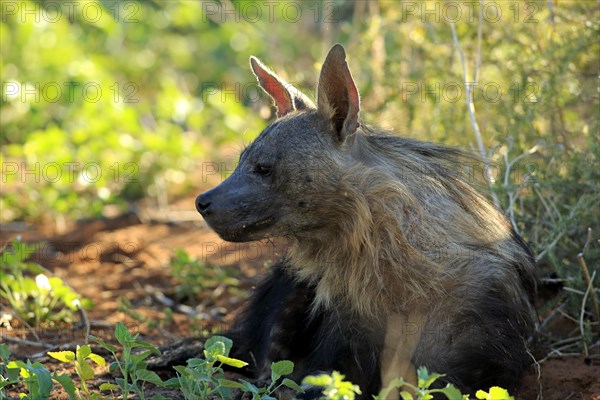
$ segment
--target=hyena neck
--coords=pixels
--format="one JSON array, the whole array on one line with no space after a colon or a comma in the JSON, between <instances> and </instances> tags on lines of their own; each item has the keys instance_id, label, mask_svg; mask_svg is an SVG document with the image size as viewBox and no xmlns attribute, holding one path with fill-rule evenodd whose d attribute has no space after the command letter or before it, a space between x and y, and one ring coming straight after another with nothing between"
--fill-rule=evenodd
<instances>
[{"instance_id":1,"label":"hyena neck","mask_svg":"<svg viewBox=\"0 0 600 400\"><path fill-rule=\"evenodd\" d=\"M360 315L366 319L381 320L381 316L406 310L416 304L429 301L431 294L440 291L434 274L429 274L421 270L412 270L401 265L393 261L394 255L372 254L373 249L361 245L357 248L347 242L353 238L338 238L335 243L326 243L316 240L294 244L287 252L288 264L298 279L315 285L316 294L313 305L314 311L321 309L340 310ZM398 254L399 258L406 258Z\"/></svg>"},{"instance_id":2,"label":"hyena neck","mask_svg":"<svg viewBox=\"0 0 600 400\"><path fill-rule=\"evenodd\" d=\"M406 201L407 196L397 184L396 179L379 171L366 169L363 164L348 168L339 183L338 196L323 208L327 213L325 229L296 238L288 253L289 262L299 279L313 283L316 289L315 308L324 307L350 310L366 318L378 320L382 316L405 310L428 301L442 291L438 264L423 258L421 252L414 248L404 235L412 229L409 225L417 220L406 216L409 205Z\"/></svg>"},{"instance_id":3,"label":"hyena neck","mask_svg":"<svg viewBox=\"0 0 600 400\"><path fill-rule=\"evenodd\" d=\"M373 137L359 136L362 158L340 168L344 171L339 180L335 196L322 208L326 229L297 237L288 254L289 264L299 279L313 283L316 288L315 308L321 307L350 309L368 318L409 310L417 305L425 307L448 293L463 276L474 262L472 246L478 242L490 254L510 258L514 252L511 245L510 228L498 212L469 186L441 168L442 161L434 156L440 149L431 145L381 135ZM429 172L414 172L415 167L423 168Z\"/></svg>"}]
</instances>

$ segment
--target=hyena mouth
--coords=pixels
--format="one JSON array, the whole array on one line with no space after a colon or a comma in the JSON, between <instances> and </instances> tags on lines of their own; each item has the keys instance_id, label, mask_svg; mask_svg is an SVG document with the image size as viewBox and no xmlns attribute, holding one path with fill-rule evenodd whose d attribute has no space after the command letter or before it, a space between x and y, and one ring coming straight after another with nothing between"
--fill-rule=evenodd
<instances>
[{"instance_id":1,"label":"hyena mouth","mask_svg":"<svg viewBox=\"0 0 600 400\"><path fill-rule=\"evenodd\" d=\"M252 240L257 240L263 238L263 235L266 230L275 224L276 220L275 216L270 216L252 223L243 225L235 229L227 229L221 230L217 229L217 231L221 237L225 240L236 242L242 242Z\"/></svg>"},{"instance_id":2,"label":"hyena mouth","mask_svg":"<svg viewBox=\"0 0 600 400\"><path fill-rule=\"evenodd\" d=\"M254 224L248 225L250 226L245 226L245 228L261 228L270 226L273 222L274 220L274 216L270 216L253 223Z\"/></svg>"}]
</instances>

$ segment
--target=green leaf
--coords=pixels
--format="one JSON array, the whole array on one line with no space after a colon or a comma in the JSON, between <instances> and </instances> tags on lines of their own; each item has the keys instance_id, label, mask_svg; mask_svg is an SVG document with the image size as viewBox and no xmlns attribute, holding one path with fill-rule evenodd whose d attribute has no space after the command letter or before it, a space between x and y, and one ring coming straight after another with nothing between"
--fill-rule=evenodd
<instances>
[{"instance_id":1,"label":"green leaf","mask_svg":"<svg viewBox=\"0 0 600 400\"><path fill-rule=\"evenodd\" d=\"M47 355L58 360L62 362L73 362L75 359L75 355L76 354L71 351L61 351L57 352L47 352Z\"/></svg>"},{"instance_id":2,"label":"green leaf","mask_svg":"<svg viewBox=\"0 0 600 400\"><path fill-rule=\"evenodd\" d=\"M105 366L106 362L104 358L99 355L95 354L96 353L93 353L89 354L88 358L94 361L97 365L101 366Z\"/></svg>"},{"instance_id":3,"label":"green leaf","mask_svg":"<svg viewBox=\"0 0 600 400\"><path fill-rule=\"evenodd\" d=\"M288 378L284 378L281 384L295 391L300 393L304 393L304 390L294 381Z\"/></svg>"},{"instance_id":4,"label":"green leaf","mask_svg":"<svg viewBox=\"0 0 600 400\"><path fill-rule=\"evenodd\" d=\"M428 389L434 381L435 382L439 377L443 376L445 376L437 373L432 373L425 379L424 384L424 386L419 386L419 387Z\"/></svg>"},{"instance_id":5,"label":"green leaf","mask_svg":"<svg viewBox=\"0 0 600 400\"><path fill-rule=\"evenodd\" d=\"M117 361L115 361L109 364L109 373L114 374L115 372L119 367L120 363Z\"/></svg>"},{"instance_id":6,"label":"green leaf","mask_svg":"<svg viewBox=\"0 0 600 400\"><path fill-rule=\"evenodd\" d=\"M143 340L139 339L135 339L133 342L133 346L132 347L145 349L151 351L152 353L160 355L161 354L159 349L155 346Z\"/></svg>"},{"instance_id":7,"label":"green leaf","mask_svg":"<svg viewBox=\"0 0 600 400\"><path fill-rule=\"evenodd\" d=\"M294 368L294 362L287 360L284 360L272 363L271 370L271 378L273 382L277 381L281 376L287 375L292 373Z\"/></svg>"},{"instance_id":8,"label":"green leaf","mask_svg":"<svg viewBox=\"0 0 600 400\"><path fill-rule=\"evenodd\" d=\"M404 380L401 378L396 378L389 383L387 387L383 388L379 393L377 397L379 399L386 400L389 395L392 391L396 391L400 388L405 384ZM403 398L403 400L412 400L412 396L409 394L410 397L406 399ZM400 394L402 397L402 392Z\"/></svg>"},{"instance_id":9,"label":"green leaf","mask_svg":"<svg viewBox=\"0 0 600 400\"><path fill-rule=\"evenodd\" d=\"M115 326L115 336L121 345L125 346L129 346L129 345L134 339L130 332L128 330L125 326L125 325L120 322L117 322Z\"/></svg>"},{"instance_id":10,"label":"green leaf","mask_svg":"<svg viewBox=\"0 0 600 400\"><path fill-rule=\"evenodd\" d=\"M10 355L10 350L9 346L5 343L1 343L0 346L0 358L4 364L5 363L8 362Z\"/></svg>"},{"instance_id":11,"label":"green leaf","mask_svg":"<svg viewBox=\"0 0 600 400\"><path fill-rule=\"evenodd\" d=\"M136 365L137 365L142 361L152 354L153 352L152 350L148 350L143 352L132 356L131 358L131 362Z\"/></svg>"},{"instance_id":12,"label":"green leaf","mask_svg":"<svg viewBox=\"0 0 600 400\"><path fill-rule=\"evenodd\" d=\"M220 379L219 382L220 386L224 387L233 388L243 389L244 388L244 384L240 382L235 381L226 379Z\"/></svg>"},{"instance_id":13,"label":"green leaf","mask_svg":"<svg viewBox=\"0 0 600 400\"><path fill-rule=\"evenodd\" d=\"M115 378L115 381L119 387L123 390L127 387L130 391L132 389L132 385L129 382L122 378Z\"/></svg>"},{"instance_id":14,"label":"green leaf","mask_svg":"<svg viewBox=\"0 0 600 400\"><path fill-rule=\"evenodd\" d=\"M232 340L226 337L222 336L213 336L206 341L204 345L206 350L213 354L218 354L226 356L228 356L233 344ZM219 351L216 353L213 350L214 346L218 346L214 349Z\"/></svg>"},{"instance_id":15,"label":"green leaf","mask_svg":"<svg viewBox=\"0 0 600 400\"><path fill-rule=\"evenodd\" d=\"M63 388L67 393L69 397L69 400L75 400L76 398L76 389L74 384L70 376L66 375L57 375L56 373L52 375L52 378L58 382Z\"/></svg>"},{"instance_id":16,"label":"green leaf","mask_svg":"<svg viewBox=\"0 0 600 400\"><path fill-rule=\"evenodd\" d=\"M81 379L84 380L88 380L94 377L94 372L91 366L84 360L84 361L79 364L79 372L78 370Z\"/></svg>"},{"instance_id":17,"label":"green leaf","mask_svg":"<svg viewBox=\"0 0 600 400\"><path fill-rule=\"evenodd\" d=\"M99 389L102 391L107 391L112 390L119 389L119 386L115 384L109 383L102 383L101 385L100 383Z\"/></svg>"},{"instance_id":18,"label":"green leaf","mask_svg":"<svg viewBox=\"0 0 600 400\"><path fill-rule=\"evenodd\" d=\"M488 393L482 390L477 390L476 395L477 399L488 400L514 400L507 390L500 387L495 386L490 388Z\"/></svg>"},{"instance_id":19,"label":"green leaf","mask_svg":"<svg viewBox=\"0 0 600 400\"><path fill-rule=\"evenodd\" d=\"M236 359L227 357L220 355L216 355L217 360L226 365L238 368L241 368L248 365L248 363L241 360Z\"/></svg>"},{"instance_id":20,"label":"green leaf","mask_svg":"<svg viewBox=\"0 0 600 400\"><path fill-rule=\"evenodd\" d=\"M18 383L18 381L14 381L10 380L2 381L0 379L0 389L1 389L7 386L12 385L16 383Z\"/></svg>"},{"instance_id":21,"label":"green leaf","mask_svg":"<svg viewBox=\"0 0 600 400\"><path fill-rule=\"evenodd\" d=\"M320 386L327 386L332 380L330 376L326 374L322 374L320 375L313 375L307 376L303 379L302 383L307 385Z\"/></svg>"},{"instance_id":22,"label":"green leaf","mask_svg":"<svg viewBox=\"0 0 600 400\"><path fill-rule=\"evenodd\" d=\"M205 348L204 352L207 359L218 356L219 355L225 356L226 348L224 343L220 341L215 341Z\"/></svg>"},{"instance_id":23,"label":"green leaf","mask_svg":"<svg viewBox=\"0 0 600 400\"><path fill-rule=\"evenodd\" d=\"M242 389L243 391L258 395L259 394L259 390L254 384L242 379L238 380L243 384L243 388Z\"/></svg>"},{"instance_id":24,"label":"green leaf","mask_svg":"<svg viewBox=\"0 0 600 400\"><path fill-rule=\"evenodd\" d=\"M181 386L180 379L177 377L173 377L163 382L164 386L164 387L171 388L181 388Z\"/></svg>"},{"instance_id":25,"label":"green leaf","mask_svg":"<svg viewBox=\"0 0 600 400\"><path fill-rule=\"evenodd\" d=\"M422 366L418 368L417 373L418 382L417 385L420 388L424 388L426 380L429 378L429 373L426 367Z\"/></svg>"},{"instance_id":26,"label":"green leaf","mask_svg":"<svg viewBox=\"0 0 600 400\"><path fill-rule=\"evenodd\" d=\"M163 382L162 380L155 372L143 369L139 370L138 369L135 373L137 379L148 382L152 383L158 386L163 386Z\"/></svg>"},{"instance_id":27,"label":"green leaf","mask_svg":"<svg viewBox=\"0 0 600 400\"><path fill-rule=\"evenodd\" d=\"M89 338L97 343L101 346L109 351L114 353L118 351L117 347L111 344L107 343L100 339L92 335L89 335Z\"/></svg>"},{"instance_id":28,"label":"green leaf","mask_svg":"<svg viewBox=\"0 0 600 400\"><path fill-rule=\"evenodd\" d=\"M36 375L38 386L38 395L42 398L49 398L50 393L52 389L52 378L49 372L41 363L37 362L32 365L27 365L27 370Z\"/></svg>"},{"instance_id":29,"label":"green leaf","mask_svg":"<svg viewBox=\"0 0 600 400\"><path fill-rule=\"evenodd\" d=\"M9 380L14 382L18 381L18 376L19 378L21 368L19 367L13 368L8 365L6 367L6 373Z\"/></svg>"},{"instance_id":30,"label":"green leaf","mask_svg":"<svg viewBox=\"0 0 600 400\"><path fill-rule=\"evenodd\" d=\"M431 390L432 393L436 392L437 393L441 393L445 395L449 400L462 400L463 398L461 391L454 386L450 384L448 384L445 388L441 389Z\"/></svg>"},{"instance_id":31,"label":"green leaf","mask_svg":"<svg viewBox=\"0 0 600 400\"><path fill-rule=\"evenodd\" d=\"M401 391L400 394L400 398L401 396L402 400L413 400L413 398L412 394L406 391ZM385 397L382 398L385 399Z\"/></svg>"},{"instance_id":32,"label":"green leaf","mask_svg":"<svg viewBox=\"0 0 600 400\"><path fill-rule=\"evenodd\" d=\"M92 352L91 349L90 345L85 345L83 346L77 346L77 350L76 353L77 359L81 360L81 361L88 357Z\"/></svg>"}]
</instances>

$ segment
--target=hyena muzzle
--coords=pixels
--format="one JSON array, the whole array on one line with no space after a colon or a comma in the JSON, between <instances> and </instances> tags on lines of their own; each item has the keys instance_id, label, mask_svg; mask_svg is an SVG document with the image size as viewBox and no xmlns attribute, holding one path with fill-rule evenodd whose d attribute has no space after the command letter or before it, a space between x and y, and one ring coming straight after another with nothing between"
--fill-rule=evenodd
<instances>
[{"instance_id":1,"label":"hyena muzzle","mask_svg":"<svg viewBox=\"0 0 600 400\"><path fill-rule=\"evenodd\" d=\"M225 241L242 242L282 236L290 242L287 254L256 289L246 309L228 334L234 341L234 355L251 363L249 369L258 378L268 377L271 362L287 358L295 363L294 379L319 372L338 370L362 389L362 398L369 398L398 375L414 383L419 365L445 375L440 384L451 383L468 393L495 385L514 390L529 360L526 344L535 324L532 299L535 287L534 260L528 247L514 231L504 216L461 177L461 163L465 156L455 149L399 137L359 124L360 99L341 45L334 45L326 57L319 77L316 104L253 57L249 61L261 87L274 99L278 117L242 152L237 168L223 183L196 198L196 207L208 223ZM309 391L303 398L319 397Z\"/></svg>"}]
</instances>

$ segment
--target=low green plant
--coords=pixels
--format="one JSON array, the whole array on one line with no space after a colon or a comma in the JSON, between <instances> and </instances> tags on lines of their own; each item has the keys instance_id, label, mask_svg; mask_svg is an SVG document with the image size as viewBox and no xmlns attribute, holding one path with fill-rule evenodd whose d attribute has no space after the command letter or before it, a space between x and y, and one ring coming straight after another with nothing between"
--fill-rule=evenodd
<instances>
[{"instance_id":1,"label":"low green plant","mask_svg":"<svg viewBox=\"0 0 600 400\"><path fill-rule=\"evenodd\" d=\"M180 388L187 400L197 400L209 398L209 396L217 396L223 399L233 399L232 389L238 389L252 396L251 400L275 400L274 393L280 389L286 387L297 392L302 392L301 387L289 378L283 378L293 372L294 365L292 361L284 360L272 363L271 368L271 383L265 387L258 387L254 384L242 379L235 381L225 378L223 367L224 365L236 368L241 368L249 364L244 361L229 357L233 343L230 339L220 336L213 336L205 342L204 358L194 358L187 361L187 366L175 366L178 376L167 381L167 385Z\"/></svg>"},{"instance_id":2,"label":"low green plant","mask_svg":"<svg viewBox=\"0 0 600 400\"><path fill-rule=\"evenodd\" d=\"M58 277L48 277L47 272L41 266L25 260L35 252L35 246L29 245L18 239L11 242L9 247L4 248L0 257L0 297L6 301L21 320L32 326L38 326L42 324L49 326L54 326L64 323L72 323L75 319L76 312L83 302L89 305L89 301L84 300Z\"/></svg>"},{"instance_id":3,"label":"low green plant","mask_svg":"<svg viewBox=\"0 0 600 400\"><path fill-rule=\"evenodd\" d=\"M0 399L10 399L5 392L5 388L9 386L22 384L28 393L19 393L20 399L48 399L53 388L53 380L57 381L67 393L70 400L76 399L75 395L76 391L74 384L68 375L51 374L44 365L38 362L33 363L29 360L25 361L17 360L13 361L9 361L10 355L10 350L7 344L0 344L0 357L2 361L0 384Z\"/></svg>"},{"instance_id":4,"label":"low green plant","mask_svg":"<svg viewBox=\"0 0 600 400\"><path fill-rule=\"evenodd\" d=\"M137 322L146 324L149 328L153 329L158 327L162 328L170 326L173 322L173 310L169 307L162 308L163 316L161 317L151 317L137 311L135 305L128 299L124 296L119 296L119 302L118 311L121 312L132 319Z\"/></svg>"},{"instance_id":5,"label":"low green plant","mask_svg":"<svg viewBox=\"0 0 600 400\"><path fill-rule=\"evenodd\" d=\"M175 255L170 262L172 272L172 276L176 279L178 283L175 289L178 297L194 296L200 293L206 292L207 289L216 287L220 285L225 285L229 288L235 287L239 285L239 281L231 276L227 271L217 266L206 264L195 258L190 257L183 249L175 249Z\"/></svg>"},{"instance_id":6,"label":"low green plant","mask_svg":"<svg viewBox=\"0 0 600 400\"><path fill-rule=\"evenodd\" d=\"M97 393L91 393L86 385L86 381L88 381L94 377L94 371L91 366L86 360L90 360L101 366L105 366L105 359L99 355L92 353L91 348L88 344L83 346L77 346L75 353L71 351L47 352L49 356L65 363L73 363L75 367L76 373L80 379L81 383L81 389L75 389L78 398L83 398L93 400L102 399L101 395Z\"/></svg>"},{"instance_id":7,"label":"low green plant","mask_svg":"<svg viewBox=\"0 0 600 400\"><path fill-rule=\"evenodd\" d=\"M90 338L99 344L111 353L116 360L109 365L109 373L114 374L117 370L121 372L121 377L115 379L116 384L108 383L104 383L100 386L100 390L120 390L122 398L128 398L129 394L134 394L142 400L146 399L144 389L146 383L151 383L157 386L162 387L166 385L163 381L155 372L147 370L147 364L144 360L152 354L160 355L160 351L154 346L138 338L138 335L132 335L122 323L118 322L115 327L115 337L122 346L122 358L117 357L118 348L111 344L107 343L91 335ZM135 350L141 350L141 352L135 352Z\"/></svg>"},{"instance_id":8,"label":"low green plant","mask_svg":"<svg viewBox=\"0 0 600 400\"><path fill-rule=\"evenodd\" d=\"M121 377L115 379L116 384L105 382L98 387L102 391L121 390L121 399L132 395L145 400L144 385L148 382L160 387L176 388L181 391L186 400L202 400L210 398L234 400L234 389L244 392L247 398L254 400L276 400L275 393L286 388L298 393L303 393L303 389L294 381L285 377L294 371L294 363L285 359L271 364L271 383L264 388L242 379L232 380L225 378L223 366L242 368L248 363L228 356L234 343L229 339L221 336L212 337L205 342L204 358L189 359L186 366L176 366L177 377L164 381L155 373L146 369L145 359L152 354L161 354L155 347L131 334L122 323L116 323L115 336L123 348L122 357L117 357L118 348L97 338L90 337L114 355L115 361L108 366L111 374L120 369ZM65 363L73 363L82 386L78 389L68 375L51 374L40 362L22 361L9 361L10 351L6 344L0 344L0 400L10 399L4 389L12 385L22 385L28 393L19 393L20 399L50 399L54 381L58 382L68 395L69 399L101 400L105 398L100 393L91 393L86 382L95 376L88 359L101 366L105 365L105 359L92 352L89 345L77 346L76 351L47 352L49 356ZM394 380L373 399L384 400L394 391L399 391L401 400L431 400L435 394L441 394L449 400L468 400L469 396L463 394L451 383L440 389L431 389L432 384L444 375L429 372L424 366L417 371L418 382L416 386L406 382L401 377ZM302 384L323 387L320 400L354 400L357 394L361 394L360 387L344 380L345 376L334 370L332 373L305 377ZM506 390L499 387L491 387L488 392L479 389L475 395L478 400L515 400ZM166 400L162 395L154 395L153 400ZM134 354L139 348L143 351Z\"/></svg>"},{"instance_id":9,"label":"low green plant","mask_svg":"<svg viewBox=\"0 0 600 400\"><path fill-rule=\"evenodd\" d=\"M514 396L510 396L509 392L505 389L498 387L491 387L488 392L481 390L476 391L476 398L482 400L514 400Z\"/></svg>"},{"instance_id":10,"label":"low green plant","mask_svg":"<svg viewBox=\"0 0 600 400\"><path fill-rule=\"evenodd\" d=\"M20 367L8 367L9 360L10 356L10 350L8 345L3 342L0 346L0 358L1 362L0 367L0 399L3 400L10 398L5 394L5 387L19 383L19 377Z\"/></svg>"},{"instance_id":11,"label":"low green plant","mask_svg":"<svg viewBox=\"0 0 600 400\"><path fill-rule=\"evenodd\" d=\"M247 381L240 379L241 384L240 389L247 393L252 395L252 400L276 400L274 393L283 388L288 388L298 393L303 393L303 390L296 382L289 378L283 378L283 377L292 373L294 368L293 362L286 360L282 360L271 364L271 382L269 386L260 388Z\"/></svg>"},{"instance_id":12,"label":"low green plant","mask_svg":"<svg viewBox=\"0 0 600 400\"><path fill-rule=\"evenodd\" d=\"M348 381L344 380L345 376L334 370L331 374L323 374L315 376L309 376L305 377L302 383L304 384L323 387L321 400L354 400L356 395L361 393L359 386L355 385Z\"/></svg>"},{"instance_id":13,"label":"low green plant","mask_svg":"<svg viewBox=\"0 0 600 400\"><path fill-rule=\"evenodd\" d=\"M224 399L232 398L231 389L240 387L240 383L226 379L224 375L223 365L239 368L246 366L246 362L229 357L229 353L232 347L232 341L227 338L219 336L213 336L205 342L204 358L194 358L187 360L187 366L175 366L178 376L167 381L167 385L180 388L186 400L205 399L212 395L217 395Z\"/></svg>"},{"instance_id":14,"label":"low green plant","mask_svg":"<svg viewBox=\"0 0 600 400\"><path fill-rule=\"evenodd\" d=\"M417 372L417 386L407 382L402 378L398 378L394 380L375 397L375 400L385 400L390 393L399 389L405 389L399 392L402 400L433 400L434 394L438 393L443 395L449 400L468 400L469 396L461 393L456 387L451 384L447 384L443 389L429 389L436 380L444 375L436 373L430 373L426 367L420 367Z\"/></svg>"}]
</instances>

